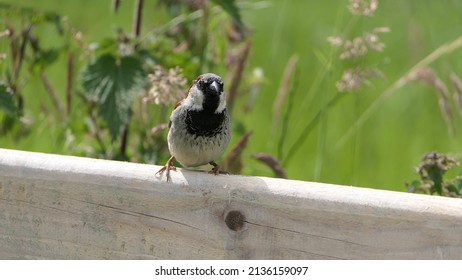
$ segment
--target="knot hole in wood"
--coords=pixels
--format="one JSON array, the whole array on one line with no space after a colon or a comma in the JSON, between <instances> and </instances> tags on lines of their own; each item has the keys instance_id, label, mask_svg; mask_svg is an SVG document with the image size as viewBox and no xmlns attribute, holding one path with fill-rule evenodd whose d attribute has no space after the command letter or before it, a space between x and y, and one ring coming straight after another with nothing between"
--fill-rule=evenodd
<instances>
[{"instance_id":1,"label":"knot hole in wood","mask_svg":"<svg viewBox=\"0 0 462 280\"><path fill-rule=\"evenodd\" d=\"M238 231L242 229L244 227L245 217L241 212L236 210L231 210L233 211L228 212L225 218L225 222L228 228L233 231Z\"/></svg>"}]
</instances>

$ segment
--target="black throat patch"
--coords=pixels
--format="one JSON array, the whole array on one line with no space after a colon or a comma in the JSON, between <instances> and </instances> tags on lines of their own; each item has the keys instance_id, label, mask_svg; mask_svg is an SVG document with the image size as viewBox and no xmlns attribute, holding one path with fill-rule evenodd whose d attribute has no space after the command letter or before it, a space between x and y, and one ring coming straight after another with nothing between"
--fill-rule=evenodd
<instances>
[{"instance_id":1,"label":"black throat patch","mask_svg":"<svg viewBox=\"0 0 462 280\"><path fill-rule=\"evenodd\" d=\"M223 124L226 116L226 108L220 113L215 113L207 111L197 111L191 110L186 112L186 126L188 133L193 135L210 137L215 135L221 132L223 128Z\"/></svg>"}]
</instances>

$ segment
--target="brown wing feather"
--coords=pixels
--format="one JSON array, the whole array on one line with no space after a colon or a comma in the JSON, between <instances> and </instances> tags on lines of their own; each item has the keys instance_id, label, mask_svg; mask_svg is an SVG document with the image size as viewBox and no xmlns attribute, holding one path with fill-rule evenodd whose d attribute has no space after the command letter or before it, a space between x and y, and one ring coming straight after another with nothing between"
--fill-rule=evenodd
<instances>
[{"instance_id":1,"label":"brown wing feather","mask_svg":"<svg viewBox=\"0 0 462 280\"><path fill-rule=\"evenodd\" d=\"M192 82L190 87L188 89L183 99L178 102L174 107L175 110L178 106L180 106L182 102L186 99L189 94L190 90L195 83L199 80L200 76L198 77ZM171 124L172 123L170 120L169 123L168 127L170 130Z\"/></svg>"},{"instance_id":2,"label":"brown wing feather","mask_svg":"<svg viewBox=\"0 0 462 280\"><path fill-rule=\"evenodd\" d=\"M182 102L186 99L189 94L190 91L193 85L199 80L200 76L198 77L194 80L193 81L191 84L191 85L188 89L183 99L178 102L175 106L174 109L175 109L179 106L180 106Z\"/></svg>"}]
</instances>

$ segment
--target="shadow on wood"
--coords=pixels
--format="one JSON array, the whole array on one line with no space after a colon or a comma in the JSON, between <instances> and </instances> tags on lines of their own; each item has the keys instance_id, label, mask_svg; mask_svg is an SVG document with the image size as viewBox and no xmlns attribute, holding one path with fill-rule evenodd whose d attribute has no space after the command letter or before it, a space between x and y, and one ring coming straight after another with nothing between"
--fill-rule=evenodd
<instances>
[{"instance_id":1,"label":"shadow on wood","mask_svg":"<svg viewBox=\"0 0 462 280\"><path fill-rule=\"evenodd\" d=\"M462 259L462 200L456 199L270 178L223 175L218 176L181 169L172 173L172 183L155 176L158 166L0 149L0 259Z\"/></svg>"}]
</instances>

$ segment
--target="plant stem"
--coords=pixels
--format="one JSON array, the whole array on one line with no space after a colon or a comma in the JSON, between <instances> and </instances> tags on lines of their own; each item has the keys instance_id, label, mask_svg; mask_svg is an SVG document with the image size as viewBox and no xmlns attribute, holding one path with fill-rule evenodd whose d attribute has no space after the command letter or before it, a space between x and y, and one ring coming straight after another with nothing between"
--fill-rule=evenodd
<instances>
[{"instance_id":1,"label":"plant stem","mask_svg":"<svg viewBox=\"0 0 462 280\"><path fill-rule=\"evenodd\" d=\"M120 151L120 156L124 159L128 158L127 157L126 154L126 150L128 142L129 128L129 124L127 123L123 128L121 136Z\"/></svg>"},{"instance_id":2,"label":"plant stem","mask_svg":"<svg viewBox=\"0 0 462 280\"><path fill-rule=\"evenodd\" d=\"M15 36L10 36L10 46L13 68L13 76L9 84L15 95L17 100L18 105L18 109L19 115L23 114L24 103L24 99L22 95L19 90L19 75L21 67L25 53L26 44L28 41L30 32L33 26L31 24L22 31L22 40L21 44L19 48L19 54L17 48L17 42ZM13 30L12 27L7 27L11 34L13 34Z\"/></svg>"},{"instance_id":3,"label":"plant stem","mask_svg":"<svg viewBox=\"0 0 462 280\"><path fill-rule=\"evenodd\" d=\"M288 94L288 103L287 108L283 117L282 126L280 136L278 143L277 155L278 159L282 159L283 155L283 149L287 135L287 131L290 126L290 115L292 112L294 102L295 90L297 89L299 80L299 69L297 66L298 56L293 55L290 59L287 65L283 75L283 80L280 86L286 89L280 89L276 100L273 106L273 115L279 119L279 112L281 111L280 107L282 107L283 100ZM289 81L292 81L292 84L289 84ZM276 123L280 121L278 119Z\"/></svg>"},{"instance_id":4,"label":"plant stem","mask_svg":"<svg viewBox=\"0 0 462 280\"><path fill-rule=\"evenodd\" d=\"M92 131L94 136L98 143L100 147L101 151L104 155L106 158L107 156L107 151L104 142L103 142L99 128L97 124L96 116L95 116L93 108L90 108L89 113L90 119L92 123L94 130Z\"/></svg>"},{"instance_id":5,"label":"plant stem","mask_svg":"<svg viewBox=\"0 0 462 280\"><path fill-rule=\"evenodd\" d=\"M121 1L119 0L112 0L111 7L114 13L115 13L119 10L120 4Z\"/></svg>"},{"instance_id":6,"label":"plant stem","mask_svg":"<svg viewBox=\"0 0 462 280\"><path fill-rule=\"evenodd\" d=\"M26 44L29 38L29 35L32 28L32 25L29 25L22 33L22 42L20 48L18 59L15 61L14 66L14 74L13 79L15 84L17 84L17 80L19 79L19 74L22 63L24 57Z\"/></svg>"},{"instance_id":7,"label":"plant stem","mask_svg":"<svg viewBox=\"0 0 462 280\"><path fill-rule=\"evenodd\" d=\"M61 121L62 123L64 120L64 111L60 102L57 94L55 90L49 80L46 74L43 70L41 70L39 76L48 94L57 113L58 117ZM38 53L41 51L38 39L31 36L28 36L29 41L32 49L34 53Z\"/></svg>"},{"instance_id":8,"label":"plant stem","mask_svg":"<svg viewBox=\"0 0 462 280\"><path fill-rule=\"evenodd\" d=\"M210 12L209 9L207 2L205 2L205 3L202 7L203 14L202 21L202 33L200 34L198 47L199 55L199 61L200 65L199 66L200 72L204 72L206 70L204 66L205 62L205 58L207 53L208 41L208 35L209 15ZM199 74L201 73L196 73Z\"/></svg>"},{"instance_id":9,"label":"plant stem","mask_svg":"<svg viewBox=\"0 0 462 280\"><path fill-rule=\"evenodd\" d=\"M142 12L144 0L137 0L135 4L133 24L132 27L132 32L135 38L138 39L140 35L142 19ZM128 142L129 132L129 128L131 117L131 113L128 118L127 122L123 127L121 135L120 150L119 148L120 156L121 158L125 159L127 158L126 153ZM137 48L138 44L135 44L135 49Z\"/></svg>"},{"instance_id":10,"label":"plant stem","mask_svg":"<svg viewBox=\"0 0 462 280\"><path fill-rule=\"evenodd\" d=\"M316 115L305 127L300 134L297 139L291 147L289 151L282 161L282 166L286 166L287 160L291 158L297 151L302 145L306 138L315 126L319 121L323 113L321 109ZM327 103L325 109L323 110L326 110L336 104L345 94L338 93Z\"/></svg>"},{"instance_id":11,"label":"plant stem","mask_svg":"<svg viewBox=\"0 0 462 280\"><path fill-rule=\"evenodd\" d=\"M48 94L57 113L58 117L61 121L62 123L64 120L64 116L63 109L60 102L55 90L54 89L46 75L44 71L40 71L40 78Z\"/></svg>"},{"instance_id":12,"label":"plant stem","mask_svg":"<svg viewBox=\"0 0 462 280\"><path fill-rule=\"evenodd\" d=\"M237 93L238 87L242 78L242 76L248 57L251 45L251 43L249 40L244 46L240 53L233 75L229 89L228 94L228 109L231 114L232 112L234 103L237 96Z\"/></svg>"},{"instance_id":13,"label":"plant stem","mask_svg":"<svg viewBox=\"0 0 462 280\"><path fill-rule=\"evenodd\" d=\"M132 27L132 32L135 37L138 38L140 34L141 29L142 17L142 12L144 0L137 0L135 5L134 14L134 19Z\"/></svg>"},{"instance_id":14,"label":"plant stem","mask_svg":"<svg viewBox=\"0 0 462 280\"><path fill-rule=\"evenodd\" d=\"M67 115L69 115L71 111L72 101L72 89L73 83L74 63L74 55L72 51L68 55L67 65L67 69L66 90L66 109Z\"/></svg>"}]
</instances>

